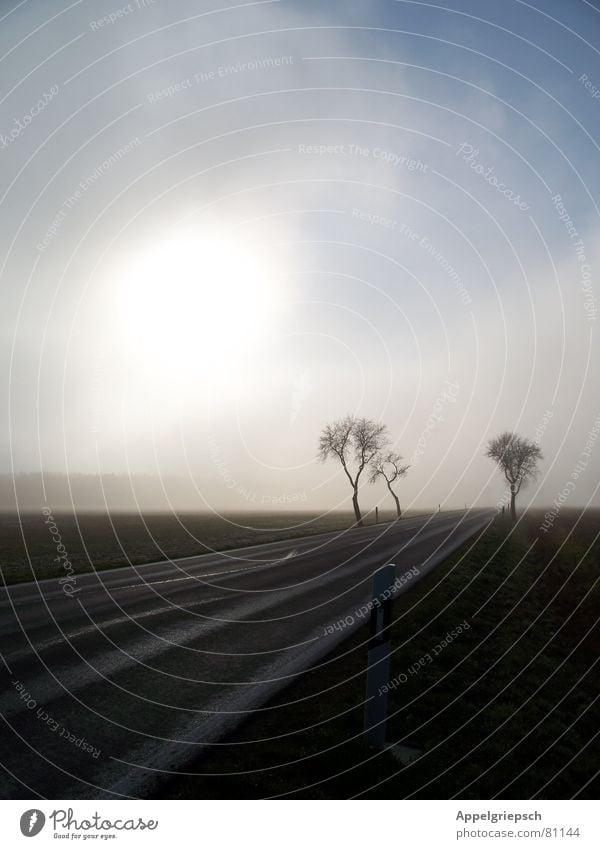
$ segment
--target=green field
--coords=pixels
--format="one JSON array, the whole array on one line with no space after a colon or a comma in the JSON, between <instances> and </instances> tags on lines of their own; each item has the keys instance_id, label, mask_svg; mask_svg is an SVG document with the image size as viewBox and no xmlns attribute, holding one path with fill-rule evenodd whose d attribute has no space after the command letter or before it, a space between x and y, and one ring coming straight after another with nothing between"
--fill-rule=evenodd
<instances>
[{"instance_id":1,"label":"green field","mask_svg":"<svg viewBox=\"0 0 600 849\"><path fill-rule=\"evenodd\" d=\"M108 513L86 512L77 514L58 511L52 514L58 533L50 531L46 516L40 513L0 513L0 565L6 584L61 576L65 574L64 566L56 561L58 544L63 546L76 574L131 564L137 565L163 559L181 557L269 542L350 527L353 521L353 513L338 512L323 515L297 512L228 514L221 517L204 513ZM381 512L380 521L392 519L394 514ZM367 516L364 523L372 523L373 517Z\"/></svg>"},{"instance_id":2,"label":"green field","mask_svg":"<svg viewBox=\"0 0 600 849\"><path fill-rule=\"evenodd\" d=\"M390 753L368 750L361 741L365 679L367 629L362 629L317 668L300 678L239 728L236 734L187 769L199 775L165 779L160 798L258 798L282 795L318 798L472 798L597 798L600 787L596 776L600 762L598 694L599 627L600 510L581 515L563 511L548 536L539 532L543 514L529 513L514 530L499 518L474 546L471 542L395 603L391 678L404 681L389 693L388 741L419 749L420 758L405 766ZM469 627L436 654L447 634L466 621Z\"/></svg>"}]
</instances>

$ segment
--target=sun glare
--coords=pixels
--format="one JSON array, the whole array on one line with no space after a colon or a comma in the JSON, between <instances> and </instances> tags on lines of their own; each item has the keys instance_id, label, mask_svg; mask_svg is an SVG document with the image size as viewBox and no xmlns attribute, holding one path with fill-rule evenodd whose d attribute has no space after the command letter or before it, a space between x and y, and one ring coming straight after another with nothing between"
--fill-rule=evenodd
<instances>
[{"instance_id":1,"label":"sun glare","mask_svg":"<svg viewBox=\"0 0 600 849\"><path fill-rule=\"evenodd\" d=\"M191 232L149 245L126 264L117 291L119 321L131 355L153 368L181 373L202 371L209 367L212 373L222 374L233 367L245 352L255 350L274 323L279 305L281 281L276 275L272 260L266 252L235 237L225 238L218 234L197 236Z\"/></svg>"}]
</instances>

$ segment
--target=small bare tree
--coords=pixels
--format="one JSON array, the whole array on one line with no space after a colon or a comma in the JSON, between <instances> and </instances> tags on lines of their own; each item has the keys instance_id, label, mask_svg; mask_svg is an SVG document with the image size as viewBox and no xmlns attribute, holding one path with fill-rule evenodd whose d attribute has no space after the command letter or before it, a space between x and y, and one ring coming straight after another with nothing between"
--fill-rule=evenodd
<instances>
[{"instance_id":1,"label":"small bare tree","mask_svg":"<svg viewBox=\"0 0 600 849\"><path fill-rule=\"evenodd\" d=\"M381 476L386 482L387 487L394 500L396 505L397 517L400 518L402 514L399 500L397 495L393 489L392 484L399 479L406 476L407 472L410 467L409 465L402 465L402 456L394 452L390 451L384 454L379 452L372 460L370 466L370 483L375 483Z\"/></svg>"},{"instance_id":2,"label":"small bare tree","mask_svg":"<svg viewBox=\"0 0 600 849\"><path fill-rule=\"evenodd\" d=\"M516 497L522 488L530 480L535 478L538 472L537 465L538 461L543 459L542 452L536 443L510 432L504 432L497 437L489 441L486 455L496 461L500 469L503 473L510 487L511 499L510 507L512 520L516 522Z\"/></svg>"},{"instance_id":3,"label":"small bare tree","mask_svg":"<svg viewBox=\"0 0 600 849\"><path fill-rule=\"evenodd\" d=\"M386 426L372 420L349 415L325 426L321 434L319 444L319 456L322 463L331 457L338 459L353 489L352 502L357 526L364 526L358 500L359 481L363 472L388 442Z\"/></svg>"}]
</instances>

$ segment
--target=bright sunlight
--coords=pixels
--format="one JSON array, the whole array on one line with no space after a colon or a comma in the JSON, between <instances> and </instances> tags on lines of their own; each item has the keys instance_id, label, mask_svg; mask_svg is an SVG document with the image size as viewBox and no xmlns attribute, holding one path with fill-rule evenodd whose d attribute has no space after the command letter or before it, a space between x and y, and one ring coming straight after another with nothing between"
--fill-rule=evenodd
<instances>
[{"instance_id":1,"label":"bright sunlight","mask_svg":"<svg viewBox=\"0 0 600 849\"><path fill-rule=\"evenodd\" d=\"M281 277L277 275L274 262L269 253L234 236L226 237L217 233L186 232L146 246L127 263L117 290L118 318L130 355L150 368L178 372L197 373L210 366L211 373L222 380L244 354L253 352L273 326L280 306Z\"/></svg>"}]
</instances>

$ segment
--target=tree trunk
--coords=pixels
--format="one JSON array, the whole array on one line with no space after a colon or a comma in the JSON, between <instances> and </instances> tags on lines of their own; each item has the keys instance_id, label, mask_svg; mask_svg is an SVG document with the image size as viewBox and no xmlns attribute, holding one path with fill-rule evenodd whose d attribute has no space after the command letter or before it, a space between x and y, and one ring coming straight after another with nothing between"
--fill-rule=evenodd
<instances>
[{"instance_id":1,"label":"tree trunk","mask_svg":"<svg viewBox=\"0 0 600 849\"><path fill-rule=\"evenodd\" d=\"M353 507L355 515L356 521L356 525L360 527L364 526L358 500L358 489L355 487L352 499Z\"/></svg>"},{"instance_id":2,"label":"tree trunk","mask_svg":"<svg viewBox=\"0 0 600 849\"><path fill-rule=\"evenodd\" d=\"M394 499L396 507L397 514L397 518L400 518L402 514L399 500L397 496L388 484L388 488L390 492Z\"/></svg>"},{"instance_id":3,"label":"tree trunk","mask_svg":"<svg viewBox=\"0 0 600 849\"><path fill-rule=\"evenodd\" d=\"M516 493L514 488L511 484L511 500L510 504L511 516L513 522L516 522L517 515L516 514Z\"/></svg>"}]
</instances>

